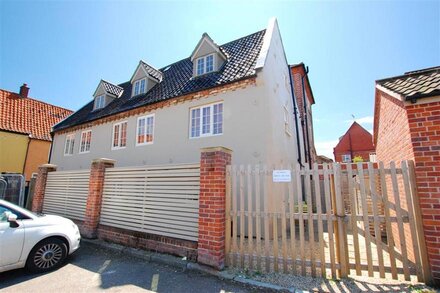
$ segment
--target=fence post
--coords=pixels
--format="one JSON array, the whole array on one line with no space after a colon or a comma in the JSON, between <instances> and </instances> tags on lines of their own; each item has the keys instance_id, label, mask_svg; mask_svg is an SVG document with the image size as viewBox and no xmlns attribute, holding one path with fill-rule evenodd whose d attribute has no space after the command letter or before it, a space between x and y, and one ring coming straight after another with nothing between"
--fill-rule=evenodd
<instances>
[{"instance_id":1,"label":"fence post","mask_svg":"<svg viewBox=\"0 0 440 293\"><path fill-rule=\"evenodd\" d=\"M50 164L42 164L38 169L38 173L35 186L35 190L32 202L32 211L38 213L42 212L45 192L48 173L51 172L56 171L57 167L56 165Z\"/></svg>"},{"instance_id":2,"label":"fence post","mask_svg":"<svg viewBox=\"0 0 440 293\"><path fill-rule=\"evenodd\" d=\"M414 161L410 160L408 161L409 167L409 174L411 193L411 205L413 210L417 236L418 239L413 239L413 241L417 241L419 251L422 265L423 277L423 281L428 284L433 284L434 281L432 277L425 241L425 237L423 227L423 223L422 210L420 206L419 197L417 190L416 177L415 166Z\"/></svg>"},{"instance_id":3,"label":"fence post","mask_svg":"<svg viewBox=\"0 0 440 293\"><path fill-rule=\"evenodd\" d=\"M201 148L200 171L200 186L199 209L199 215L198 262L202 264L208 265L220 270L224 268L225 258L225 215L226 205L225 201L226 193L226 166L231 164L232 151L224 147Z\"/></svg>"},{"instance_id":4,"label":"fence post","mask_svg":"<svg viewBox=\"0 0 440 293\"><path fill-rule=\"evenodd\" d=\"M339 163L333 164L334 178L334 188L335 214L337 218L335 233L336 246L337 256L340 266L340 277L344 278L348 276L349 272L349 269L347 257L347 240L346 227L345 216L346 218L343 196L341 190L341 167Z\"/></svg>"},{"instance_id":5,"label":"fence post","mask_svg":"<svg viewBox=\"0 0 440 293\"><path fill-rule=\"evenodd\" d=\"M84 221L82 229L82 235L86 238L97 238L97 230L99 223L101 208L103 191L103 187L105 175L105 169L114 167L115 161L116 160L101 158L92 161L90 173L89 188L85 214Z\"/></svg>"}]
</instances>

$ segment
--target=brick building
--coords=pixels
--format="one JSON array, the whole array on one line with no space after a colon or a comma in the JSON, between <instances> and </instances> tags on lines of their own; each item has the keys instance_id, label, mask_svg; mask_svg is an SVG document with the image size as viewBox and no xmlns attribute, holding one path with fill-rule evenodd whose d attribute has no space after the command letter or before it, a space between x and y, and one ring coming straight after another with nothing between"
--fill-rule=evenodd
<instances>
[{"instance_id":1,"label":"brick building","mask_svg":"<svg viewBox=\"0 0 440 293\"><path fill-rule=\"evenodd\" d=\"M366 162L370 161L370 156L374 155L375 149L373 142L372 134L356 122L354 122L347 131L340 139L337 145L335 146L334 151L335 162L339 162L346 163L352 162L353 158L359 156Z\"/></svg>"},{"instance_id":2,"label":"brick building","mask_svg":"<svg viewBox=\"0 0 440 293\"><path fill-rule=\"evenodd\" d=\"M386 162L395 161L398 165L401 160L414 160L418 194L423 222L425 239L430 266L435 283L440 284L440 66L416 71L408 72L403 75L384 79L376 81L374 125L374 143L376 147L377 160Z\"/></svg>"},{"instance_id":3,"label":"brick building","mask_svg":"<svg viewBox=\"0 0 440 293\"><path fill-rule=\"evenodd\" d=\"M294 95L296 100L299 119L301 124L300 131L304 139L297 141L302 141L302 145L298 148L301 150L304 157L304 161L310 165L317 161L317 155L314 142L314 135L312 117L312 105L316 103L313 94L308 75L308 66L305 66L303 62L295 65L290 65L294 89Z\"/></svg>"}]
</instances>

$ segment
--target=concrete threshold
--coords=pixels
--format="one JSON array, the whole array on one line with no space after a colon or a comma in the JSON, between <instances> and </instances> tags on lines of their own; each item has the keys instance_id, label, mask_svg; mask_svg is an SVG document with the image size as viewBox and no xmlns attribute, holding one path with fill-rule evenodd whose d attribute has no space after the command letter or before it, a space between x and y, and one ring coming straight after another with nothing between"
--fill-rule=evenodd
<instances>
[{"instance_id":1,"label":"concrete threshold","mask_svg":"<svg viewBox=\"0 0 440 293\"><path fill-rule=\"evenodd\" d=\"M83 239L82 242L97 246L101 248L105 248L109 250L145 260L149 262L152 262L170 266L184 270L190 270L212 275L224 279L230 280L241 283L262 288L283 292L293 292L291 293L308 292L306 291L296 290L292 288L287 288L272 284L258 281L231 274L226 271L218 271L210 267L196 263L191 262L183 258L170 255L133 248L100 240Z\"/></svg>"}]
</instances>

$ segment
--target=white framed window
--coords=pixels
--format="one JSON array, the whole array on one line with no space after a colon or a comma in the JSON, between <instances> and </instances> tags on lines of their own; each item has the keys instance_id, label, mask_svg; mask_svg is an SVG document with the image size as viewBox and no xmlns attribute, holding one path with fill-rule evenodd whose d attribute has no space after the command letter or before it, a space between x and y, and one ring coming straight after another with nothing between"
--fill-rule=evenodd
<instances>
[{"instance_id":1,"label":"white framed window","mask_svg":"<svg viewBox=\"0 0 440 293\"><path fill-rule=\"evenodd\" d=\"M205 67L204 63L204 59L203 57L198 59L197 60L197 75L201 75L204 74L204 67Z\"/></svg>"},{"instance_id":2,"label":"white framed window","mask_svg":"<svg viewBox=\"0 0 440 293\"><path fill-rule=\"evenodd\" d=\"M74 144L75 140L75 134L70 134L66 136L64 152L64 155L67 156L73 155Z\"/></svg>"},{"instance_id":3,"label":"white framed window","mask_svg":"<svg viewBox=\"0 0 440 293\"><path fill-rule=\"evenodd\" d=\"M152 144L154 140L154 114L153 114L145 116L141 117L140 116L137 120L136 142L136 146L143 145Z\"/></svg>"},{"instance_id":4,"label":"white framed window","mask_svg":"<svg viewBox=\"0 0 440 293\"><path fill-rule=\"evenodd\" d=\"M351 155L349 154L345 154L343 155L342 156L342 162L347 163L351 163Z\"/></svg>"},{"instance_id":5,"label":"white framed window","mask_svg":"<svg viewBox=\"0 0 440 293\"><path fill-rule=\"evenodd\" d=\"M208 136L219 135L223 134L223 102L219 102L221 103L216 103L202 106L190 109L190 138L194 138Z\"/></svg>"},{"instance_id":6,"label":"white framed window","mask_svg":"<svg viewBox=\"0 0 440 293\"><path fill-rule=\"evenodd\" d=\"M369 161L371 162L375 162L373 163L377 162L376 153L374 152L370 153L369 154Z\"/></svg>"},{"instance_id":7,"label":"white framed window","mask_svg":"<svg viewBox=\"0 0 440 293\"><path fill-rule=\"evenodd\" d=\"M209 55L207 56L206 57L206 73L212 72L214 69L214 59L213 55Z\"/></svg>"},{"instance_id":8,"label":"white framed window","mask_svg":"<svg viewBox=\"0 0 440 293\"><path fill-rule=\"evenodd\" d=\"M86 153L90 152L91 143L91 139L92 131L90 130L85 131L81 132L81 136L80 147L79 153Z\"/></svg>"},{"instance_id":9,"label":"white framed window","mask_svg":"<svg viewBox=\"0 0 440 293\"><path fill-rule=\"evenodd\" d=\"M105 95L100 95L95 98L95 109L99 109L104 107L105 105Z\"/></svg>"},{"instance_id":10,"label":"white framed window","mask_svg":"<svg viewBox=\"0 0 440 293\"><path fill-rule=\"evenodd\" d=\"M112 145L112 149L119 149L124 148L126 147L127 137L127 121L123 121L115 124L113 126Z\"/></svg>"},{"instance_id":11,"label":"white framed window","mask_svg":"<svg viewBox=\"0 0 440 293\"><path fill-rule=\"evenodd\" d=\"M134 96L145 93L146 87L146 78L145 78L135 81L134 85L133 96Z\"/></svg>"},{"instance_id":12,"label":"white framed window","mask_svg":"<svg viewBox=\"0 0 440 293\"><path fill-rule=\"evenodd\" d=\"M210 73L210 72L214 71L214 56L213 54L198 58L196 61L196 69L197 75L202 75L206 73Z\"/></svg>"}]
</instances>

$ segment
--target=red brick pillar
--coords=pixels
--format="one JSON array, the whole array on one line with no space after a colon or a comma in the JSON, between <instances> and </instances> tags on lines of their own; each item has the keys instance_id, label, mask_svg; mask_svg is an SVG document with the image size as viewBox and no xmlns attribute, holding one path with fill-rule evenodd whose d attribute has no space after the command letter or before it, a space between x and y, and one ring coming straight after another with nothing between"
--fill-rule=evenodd
<instances>
[{"instance_id":1,"label":"red brick pillar","mask_svg":"<svg viewBox=\"0 0 440 293\"><path fill-rule=\"evenodd\" d=\"M57 167L56 165L50 164L42 164L38 169L38 173L36 181L32 204L32 211L35 212L42 212L45 192L46 186L47 176L49 172L56 171Z\"/></svg>"},{"instance_id":2,"label":"red brick pillar","mask_svg":"<svg viewBox=\"0 0 440 293\"><path fill-rule=\"evenodd\" d=\"M231 163L231 159L232 151L223 147L213 147L211 148L205 148L201 149L200 171L200 187L199 210L199 229L198 252L198 261L199 263L211 266L219 270L223 269L225 256L225 207L226 177L226 166Z\"/></svg>"},{"instance_id":3,"label":"red brick pillar","mask_svg":"<svg viewBox=\"0 0 440 293\"><path fill-rule=\"evenodd\" d=\"M107 159L96 159L92 161L90 173L89 189L86 207L84 223L82 228L82 235L86 238L97 238L97 230L99 223L101 208L103 191L103 187L105 174L105 169L114 167L115 160Z\"/></svg>"}]
</instances>

